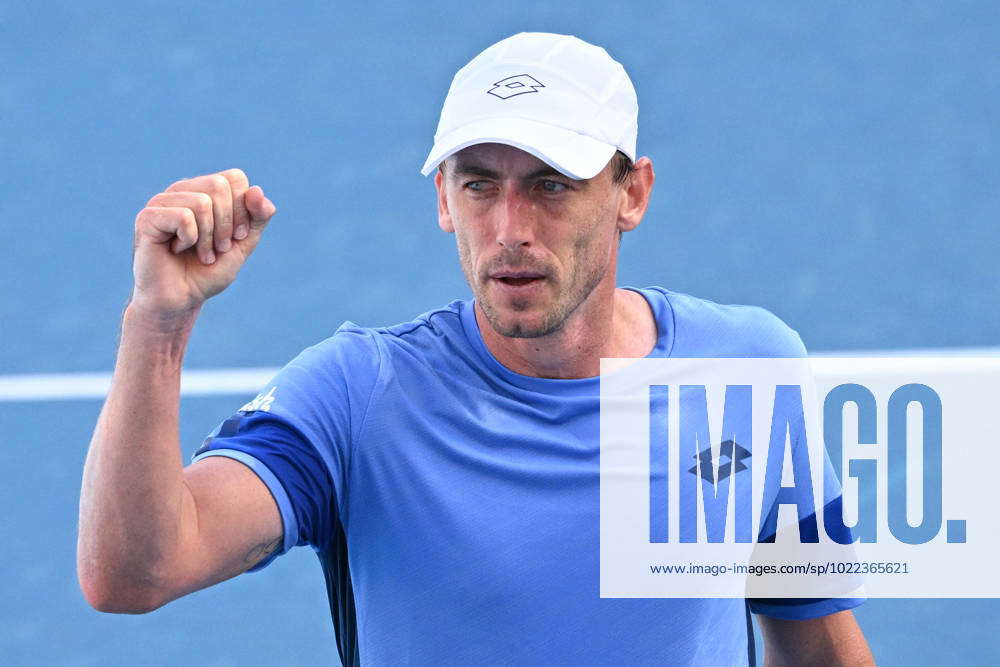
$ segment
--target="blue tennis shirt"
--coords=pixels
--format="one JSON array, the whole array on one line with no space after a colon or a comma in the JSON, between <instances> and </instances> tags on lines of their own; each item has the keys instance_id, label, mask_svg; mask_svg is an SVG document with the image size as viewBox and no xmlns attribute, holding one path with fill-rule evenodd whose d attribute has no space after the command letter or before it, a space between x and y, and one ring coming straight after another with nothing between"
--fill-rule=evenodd
<instances>
[{"instance_id":1,"label":"blue tennis shirt","mask_svg":"<svg viewBox=\"0 0 1000 667\"><path fill-rule=\"evenodd\" d=\"M470 300L458 300L395 327L365 328L346 321L331 337L307 349L285 366L257 397L216 428L193 457L227 456L245 463L263 480L278 504L284 527L283 547L251 570L258 571L294 546L311 545L323 566L340 657L344 664L560 664L581 663L752 664L754 650L749 611L792 620L816 617L856 606L860 599L745 600L739 599L602 599L599 595L599 378L547 379L517 374L497 361L483 342ZM757 307L721 305L657 287L635 289L649 302L659 331L652 357L786 357L806 354L798 335L775 316Z\"/></svg>"}]
</instances>

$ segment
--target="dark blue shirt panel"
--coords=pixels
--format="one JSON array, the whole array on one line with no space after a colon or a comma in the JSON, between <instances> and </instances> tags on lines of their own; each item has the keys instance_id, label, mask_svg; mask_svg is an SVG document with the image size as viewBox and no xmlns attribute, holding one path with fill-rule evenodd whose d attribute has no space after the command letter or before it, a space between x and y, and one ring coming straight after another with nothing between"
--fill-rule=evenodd
<instances>
[{"instance_id":1,"label":"dark blue shirt panel","mask_svg":"<svg viewBox=\"0 0 1000 667\"><path fill-rule=\"evenodd\" d=\"M327 549L337 520L336 498L332 479L319 453L302 434L284 419L265 411L249 413L239 412L223 422L194 454L192 461L215 455L227 456L226 451L243 452L264 466L283 487L277 493L272 489L286 525L291 518L297 528L297 539L295 543L277 551L249 571L259 571L291 546L302 546L308 544L318 551ZM288 501L288 507L278 500L282 490ZM268 485L267 475L261 475L263 481ZM294 513L292 517L283 516L290 511Z\"/></svg>"}]
</instances>

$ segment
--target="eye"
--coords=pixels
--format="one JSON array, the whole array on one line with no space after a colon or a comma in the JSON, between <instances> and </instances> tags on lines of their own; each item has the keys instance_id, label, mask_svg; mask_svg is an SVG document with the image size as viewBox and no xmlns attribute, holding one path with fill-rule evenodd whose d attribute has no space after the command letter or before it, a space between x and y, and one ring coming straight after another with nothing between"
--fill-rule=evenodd
<instances>
[{"instance_id":1,"label":"eye","mask_svg":"<svg viewBox=\"0 0 1000 667\"><path fill-rule=\"evenodd\" d=\"M469 190L475 192L481 192L486 190L489 186L488 181L482 180L478 180L476 181L471 181L464 184L464 187Z\"/></svg>"},{"instance_id":2,"label":"eye","mask_svg":"<svg viewBox=\"0 0 1000 667\"><path fill-rule=\"evenodd\" d=\"M568 189L568 186L557 181L551 180L542 180L539 184L543 192L550 193L558 193Z\"/></svg>"}]
</instances>

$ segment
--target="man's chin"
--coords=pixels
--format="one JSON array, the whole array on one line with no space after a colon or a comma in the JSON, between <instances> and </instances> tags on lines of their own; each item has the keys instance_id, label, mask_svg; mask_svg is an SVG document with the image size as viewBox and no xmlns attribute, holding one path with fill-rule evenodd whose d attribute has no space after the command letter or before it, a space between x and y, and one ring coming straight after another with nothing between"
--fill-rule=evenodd
<instances>
[{"instance_id":1,"label":"man's chin","mask_svg":"<svg viewBox=\"0 0 1000 667\"><path fill-rule=\"evenodd\" d=\"M483 309L488 321L495 332L500 335L512 338L535 338L547 335L556 331L560 327L551 322L546 313L530 313L522 311L513 311L503 308L497 308Z\"/></svg>"},{"instance_id":2,"label":"man's chin","mask_svg":"<svg viewBox=\"0 0 1000 667\"><path fill-rule=\"evenodd\" d=\"M494 327L495 331L502 336L510 338L519 338L526 339L537 338L545 335L549 332L540 327L534 326L526 326L520 323L516 323L509 326L499 328Z\"/></svg>"}]
</instances>

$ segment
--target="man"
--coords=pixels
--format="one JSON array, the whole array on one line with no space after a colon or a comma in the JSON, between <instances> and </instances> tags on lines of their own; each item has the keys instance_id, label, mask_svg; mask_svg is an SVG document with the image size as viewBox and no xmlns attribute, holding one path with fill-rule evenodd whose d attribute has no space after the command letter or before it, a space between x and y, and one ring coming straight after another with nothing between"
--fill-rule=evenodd
<instances>
[{"instance_id":1,"label":"man","mask_svg":"<svg viewBox=\"0 0 1000 667\"><path fill-rule=\"evenodd\" d=\"M658 288L615 288L619 236L640 224L654 183L652 162L636 158L637 101L625 70L603 50L571 37L522 33L493 45L456 73L423 174L435 172L439 226L456 237L459 258L475 299L455 302L394 327L365 328L346 321L332 337L302 352L253 400L216 428L185 469L178 462L177 414L180 367L187 340L203 301L229 286L276 209L239 169L177 182L153 198L136 218L135 289L123 319L121 347L111 390L99 420L84 471L78 564L81 585L90 604L103 611L141 613L245 571L258 571L294 545L312 545L324 569L340 655L345 664L613 663L744 664L754 659L748 608L760 612L770 663L864 664L872 658L849 609L859 600L601 599L598 586L599 520L598 374L600 357L689 356L802 356L798 335L764 310L715 304Z\"/></svg>"}]
</instances>

